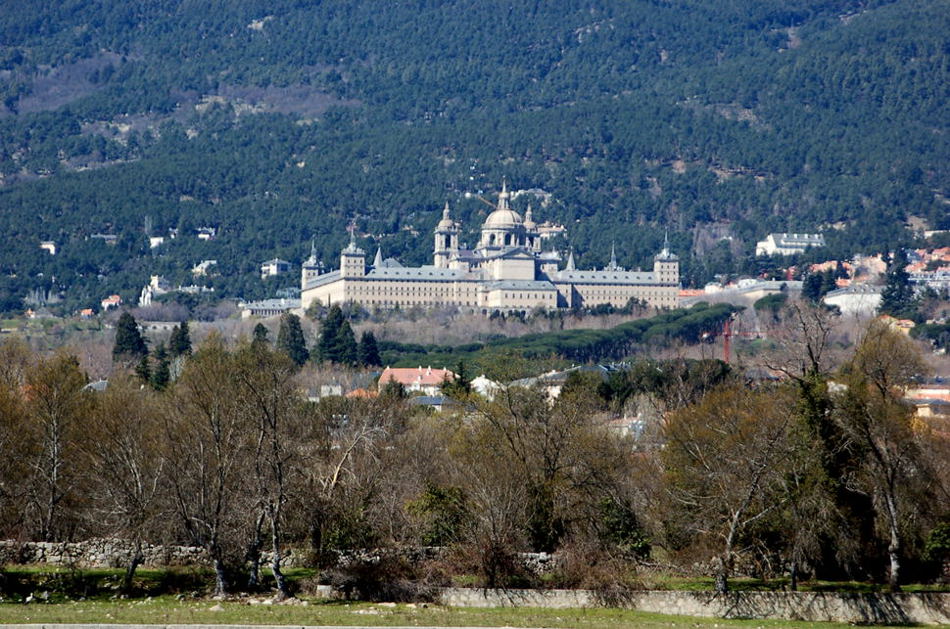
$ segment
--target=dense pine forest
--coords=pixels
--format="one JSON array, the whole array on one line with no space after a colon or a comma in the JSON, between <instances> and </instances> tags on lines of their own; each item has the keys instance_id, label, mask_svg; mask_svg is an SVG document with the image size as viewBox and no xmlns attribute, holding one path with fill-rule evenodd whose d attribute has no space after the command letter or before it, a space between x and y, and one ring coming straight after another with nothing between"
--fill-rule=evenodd
<instances>
[{"instance_id":1,"label":"dense pine forest","mask_svg":"<svg viewBox=\"0 0 950 629\"><path fill-rule=\"evenodd\" d=\"M947 200L948 4L945 0L699 0L412 2L160 0L146 3L66 0L52 4L6 3L0 10L0 286L0 311L17 311L30 290L62 292L65 311L93 305L112 292L131 300L152 273L189 284L191 267L203 259L217 259L217 275L204 280L224 296L271 296L281 283L259 280L257 265L274 256L299 264L312 241L329 267L346 237L343 226L355 216L365 246L416 264L429 258L431 230L446 199L472 236L488 208L476 196L492 197L504 176L517 191L516 208L534 205L536 218L567 225L566 241L583 267L605 264L613 240L622 265L645 266L669 229L673 249L683 257L685 283L699 286L717 273L749 272L755 241L770 231L824 231L829 247L811 258L883 250L909 241L908 220L933 229L950 228ZM218 228L217 239L199 242L193 230L204 225ZM55 257L38 248L44 239L58 243ZM150 250L146 236L166 236L166 243ZM92 235L116 235L112 247Z\"/></svg>"}]
</instances>

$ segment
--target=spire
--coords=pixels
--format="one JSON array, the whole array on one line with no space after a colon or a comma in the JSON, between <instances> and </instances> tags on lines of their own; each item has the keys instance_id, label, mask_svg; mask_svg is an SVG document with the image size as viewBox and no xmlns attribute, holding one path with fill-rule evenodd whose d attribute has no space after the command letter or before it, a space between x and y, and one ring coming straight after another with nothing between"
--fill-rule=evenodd
<instances>
[{"instance_id":1,"label":"spire","mask_svg":"<svg viewBox=\"0 0 950 629\"><path fill-rule=\"evenodd\" d=\"M443 211L442 218L444 220L450 220L450 209L448 200L446 200Z\"/></svg>"},{"instance_id":2,"label":"spire","mask_svg":"<svg viewBox=\"0 0 950 629\"><path fill-rule=\"evenodd\" d=\"M509 210L509 202L510 195L507 190L506 178L503 177L502 191L499 194L497 210Z\"/></svg>"},{"instance_id":3,"label":"spire","mask_svg":"<svg viewBox=\"0 0 950 629\"><path fill-rule=\"evenodd\" d=\"M317 263L317 257L315 244L315 240L313 238L311 241L310 255L307 259L304 264L308 266L315 266Z\"/></svg>"},{"instance_id":4,"label":"spire","mask_svg":"<svg viewBox=\"0 0 950 629\"><path fill-rule=\"evenodd\" d=\"M669 254L668 229L666 229L664 235L664 244L663 246L662 253L664 256L668 256Z\"/></svg>"},{"instance_id":5,"label":"spire","mask_svg":"<svg viewBox=\"0 0 950 629\"><path fill-rule=\"evenodd\" d=\"M611 251L611 257L609 266L609 270L617 270L618 266L617 263L615 249L615 244L616 243L612 242Z\"/></svg>"},{"instance_id":6,"label":"spire","mask_svg":"<svg viewBox=\"0 0 950 629\"><path fill-rule=\"evenodd\" d=\"M382 267L383 261L381 250L381 245L377 250L373 263L373 267L378 269Z\"/></svg>"},{"instance_id":7,"label":"spire","mask_svg":"<svg viewBox=\"0 0 950 629\"><path fill-rule=\"evenodd\" d=\"M576 270L574 257L572 248L569 254L565 270L568 271L574 271Z\"/></svg>"},{"instance_id":8,"label":"spire","mask_svg":"<svg viewBox=\"0 0 950 629\"><path fill-rule=\"evenodd\" d=\"M529 203L527 207L526 213L525 216L525 223L533 223L533 218L532 207L530 203Z\"/></svg>"}]
</instances>

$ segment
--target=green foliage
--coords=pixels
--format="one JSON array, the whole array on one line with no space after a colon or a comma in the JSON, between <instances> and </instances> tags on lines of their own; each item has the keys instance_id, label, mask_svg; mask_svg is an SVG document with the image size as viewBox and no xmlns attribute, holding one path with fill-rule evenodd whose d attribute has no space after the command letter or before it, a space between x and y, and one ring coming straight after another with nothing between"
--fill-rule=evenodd
<instances>
[{"instance_id":1,"label":"green foliage","mask_svg":"<svg viewBox=\"0 0 950 629\"><path fill-rule=\"evenodd\" d=\"M355 214L363 232L387 234L386 252L414 264L429 259L429 235L448 190L470 240L484 208L462 192L489 191L505 175L522 188L542 188L553 196L543 218L570 225L569 243L584 266L603 266L611 238L621 243L620 264L647 267L668 226L688 283L699 286L716 275L743 272L755 241L768 231L811 231L832 223L844 228L827 232L828 248L799 257L810 260L888 249L911 236L900 228L910 207L937 229L950 221L935 190L947 188L945 150L933 138L947 127L946 99L937 87L948 83L942 1L802 0L793 4L744 0L722 3L636 1L595 6L572 0L554 6L537 2L404 4L251 2L210 6L160 0L145 7L109 0L77 6L13 6L0 17L0 67L8 74L0 95L0 165L4 233L11 236L0 254L0 309L17 311L27 291L55 283L66 311L93 304L108 290L130 299L153 272L184 282L195 260L219 259L219 275L206 279L217 293L253 299L296 281L292 276L260 281L256 262L276 256L300 262L312 237L323 261L334 260L345 240L342 227ZM731 225L733 239L692 253L692 233L724 220ZM151 216L154 236L179 227L181 236L149 251L142 230L142 214ZM61 247L57 256L36 255L37 242L52 237ZM194 227L218 225L219 237L207 242L194 239ZM88 238L97 231L119 236L114 248ZM219 96L227 102L195 110L203 96ZM239 112L238 101L262 104L257 114ZM247 25L269 15L259 30Z\"/></svg>"},{"instance_id":2,"label":"green foliage","mask_svg":"<svg viewBox=\"0 0 950 629\"><path fill-rule=\"evenodd\" d=\"M930 533L925 544L923 555L926 560L936 562L944 562L950 559L950 522L942 522L935 527Z\"/></svg>"},{"instance_id":3,"label":"green foliage","mask_svg":"<svg viewBox=\"0 0 950 629\"><path fill-rule=\"evenodd\" d=\"M309 357L309 352L307 349L299 317L291 313L286 313L281 317L276 344L276 349L290 357L296 365L300 366L304 364Z\"/></svg>"},{"instance_id":4,"label":"green foliage","mask_svg":"<svg viewBox=\"0 0 950 629\"><path fill-rule=\"evenodd\" d=\"M930 341L936 349L950 350L950 323L938 324L940 323L930 323L915 326L910 333L912 337L920 339L926 339Z\"/></svg>"},{"instance_id":5,"label":"green foliage","mask_svg":"<svg viewBox=\"0 0 950 629\"><path fill-rule=\"evenodd\" d=\"M269 333L267 329L262 323L258 322L255 326L252 333L252 342L255 346L262 347L266 346L268 342L268 335Z\"/></svg>"},{"instance_id":6,"label":"green foliage","mask_svg":"<svg viewBox=\"0 0 950 629\"><path fill-rule=\"evenodd\" d=\"M339 364L356 365L359 357L359 348L355 339L355 335L350 324L339 305L334 305L329 310L321 325L321 330L316 349L316 354L319 360Z\"/></svg>"},{"instance_id":7,"label":"green foliage","mask_svg":"<svg viewBox=\"0 0 950 629\"><path fill-rule=\"evenodd\" d=\"M358 347L358 364L365 367L373 367L382 365L382 360L380 356L378 345L374 334L370 331L365 331L361 336Z\"/></svg>"},{"instance_id":8,"label":"green foliage","mask_svg":"<svg viewBox=\"0 0 950 629\"><path fill-rule=\"evenodd\" d=\"M600 517L600 533L602 541L614 546L626 554L638 558L648 557L651 549L650 542L632 509L610 498L604 498L599 505Z\"/></svg>"},{"instance_id":9,"label":"green foliage","mask_svg":"<svg viewBox=\"0 0 950 629\"><path fill-rule=\"evenodd\" d=\"M767 295L757 300L753 305L754 309L758 312L768 313L774 320L785 305L788 299L787 293L776 293L778 294Z\"/></svg>"},{"instance_id":10,"label":"green foliage","mask_svg":"<svg viewBox=\"0 0 950 629\"><path fill-rule=\"evenodd\" d=\"M150 385L157 391L161 391L167 388L171 379L170 374L169 356L165 348L164 344L159 344L156 349L153 356L156 362L156 366L150 377Z\"/></svg>"},{"instance_id":11,"label":"green foliage","mask_svg":"<svg viewBox=\"0 0 950 629\"><path fill-rule=\"evenodd\" d=\"M139 330L138 325L134 317L126 311L121 314L116 324L115 342L112 353L114 360L131 359L141 358L149 353L144 339Z\"/></svg>"},{"instance_id":12,"label":"green foliage","mask_svg":"<svg viewBox=\"0 0 950 629\"><path fill-rule=\"evenodd\" d=\"M186 356L191 354L192 348L189 329L187 320L181 322L181 324L174 327L169 340L169 352L172 357Z\"/></svg>"},{"instance_id":13,"label":"green foliage","mask_svg":"<svg viewBox=\"0 0 950 629\"><path fill-rule=\"evenodd\" d=\"M899 247L892 255L889 261L885 281L885 285L881 294L881 300L878 310L879 314L887 314L897 318L914 318L917 313L917 306L914 296L914 290L910 280L909 275L906 271L907 261L906 253Z\"/></svg>"},{"instance_id":14,"label":"green foliage","mask_svg":"<svg viewBox=\"0 0 950 629\"><path fill-rule=\"evenodd\" d=\"M507 370L516 363L511 357L517 356L522 362L537 363L555 359L580 363L619 360L631 355L644 344L663 345L673 342L696 343L721 331L723 322L738 308L727 304L714 304L699 303L688 309L675 309L653 317L627 322L606 330L580 329L531 334L513 338L500 339L483 344L475 343L452 347L440 346L427 346L386 342L380 344L385 363L397 366L413 366L424 363L452 369L461 359L475 371L491 375L497 371L503 372L512 379L526 375L511 375Z\"/></svg>"},{"instance_id":15,"label":"green foliage","mask_svg":"<svg viewBox=\"0 0 950 629\"><path fill-rule=\"evenodd\" d=\"M446 546L460 541L464 524L470 516L463 489L456 487L444 487L428 484L419 498L411 502L407 508L408 512L422 520L421 543L427 546Z\"/></svg>"},{"instance_id":16,"label":"green foliage","mask_svg":"<svg viewBox=\"0 0 950 629\"><path fill-rule=\"evenodd\" d=\"M454 370L455 375L455 379L447 379L441 386L442 393L450 397L458 399L462 399L470 395L472 392L471 378L468 373L464 360L460 360Z\"/></svg>"}]
</instances>

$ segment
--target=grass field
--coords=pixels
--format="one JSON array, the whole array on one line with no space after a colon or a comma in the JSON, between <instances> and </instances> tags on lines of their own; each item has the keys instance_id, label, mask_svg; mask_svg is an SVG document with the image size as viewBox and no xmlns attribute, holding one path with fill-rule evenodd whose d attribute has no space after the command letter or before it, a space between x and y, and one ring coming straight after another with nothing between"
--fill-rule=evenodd
<instances>
[{"instance_id":1,"label":"grass field","mask_svg":"<svg viewBox=\"0 0 950 629\"><path fill-rule=\"evenodd\" d=\"M603 629L625 627L662 628L715 627L811 627L817 623L756 620L731 620L669 616L617 609L455 608L427 605L353 603L301 600L291 604L266 604L257 599L223 602L167 596L140 600L80 601L57 603L0 603L0 624L33 623L134 623L157 624L250 624L408 626L555 627L586 629ZM847 627L847 624L819 623L822 628Z\"/></svg>"},{"instance_id":2,"label":"grass field","mask_svg":"<svg viewBox=\"0 0 950 629\"><path fill-rule=\"evenodd\" d=\"M141 569L136 573L134 597L120 598L121 569L74 569L43 566L0 566L0 624L39 623L247 624L411 626L480 626L589 628L648 627L809 627L816 623L756 620L747 621L669 616L618 609L460 608L431 605L329 601L312 597L317 570L294 568L286 572L302 596L284 604L272 604L262 595L219 602L206 598L212 575L206 568ZM674 590L711 591L711 580L671 578L650 583L651 587ZM811 582L803 584L803 590L862 592L882 589L873 584ZM737 590L782 590L782 582L738 579L732 583ZM909 591L937 590L932 586L910 586ZM822 623L820 627L842 627L846 624Z\"/></svg>"}]
</instances>

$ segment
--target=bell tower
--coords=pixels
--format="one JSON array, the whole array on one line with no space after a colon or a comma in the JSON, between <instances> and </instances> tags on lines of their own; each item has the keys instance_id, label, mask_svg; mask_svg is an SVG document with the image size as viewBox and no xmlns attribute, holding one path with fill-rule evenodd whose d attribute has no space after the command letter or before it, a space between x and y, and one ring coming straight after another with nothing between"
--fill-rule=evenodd
<instances>
[{"instance_id":1,"label":"bell tower","mask_svg":"<svg viewBox=\"0 0 950 629\"><path fill-rule=\"evenodd\" d=\"M364 276L366 271L365 258L365 251L356 246L355 237L356 225L353 220L347 228L350 234L350 241L348 245L341 253L341 262L340 267L342 278L360 277Z\"/></svg>"},{"instance_id":2,"label":"bell tower","mask_svg":"<svg viewBox=\"0 0 950 629\"><path fill-rule=\"evenodd\" d=\"M433 263L436 268L448 268L452 256L458 253L459 247L459 227L450 217L450 210L448 202L446 202L442 214L442 218L436 227L434 235L434 240Z\"/></svg>"}]
</instances>

